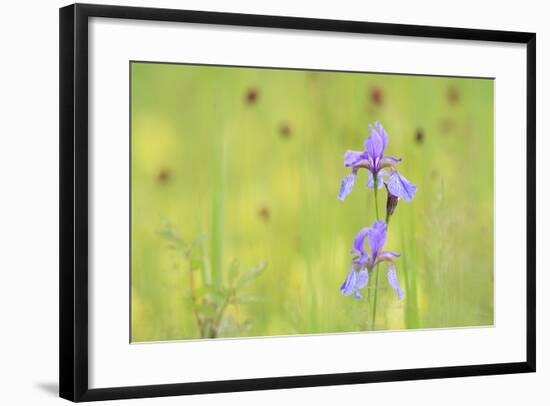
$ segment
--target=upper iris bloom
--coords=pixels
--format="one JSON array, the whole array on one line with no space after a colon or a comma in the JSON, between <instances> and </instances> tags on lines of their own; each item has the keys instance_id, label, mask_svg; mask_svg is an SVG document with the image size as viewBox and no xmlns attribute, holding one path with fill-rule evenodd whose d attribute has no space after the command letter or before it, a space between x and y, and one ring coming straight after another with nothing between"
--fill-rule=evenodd
<instances>
[{"instance_id":1,"label":"upper iris bloom","mask_svg":"<svg viewBox=\"0 0 550 406\"><path fill-rule=\"evenodd\" d=\"M387 277L388 283L397 294L399 300L403 297L404 293L399 284L396 273L394 258L399 257L399 254L389 251L381 251L386 241L386 233L387 227L385 223L378 220L369 228L364 228L359 232L354 241L351 253L357 255L352 259L350 271L340 289L343 294L347 296L354 294L354 298L363 298L360 290L366 286L368 282L368 272L372 270L377 264L384 261L389 262ZM367 237L370 253L365 250L364 244Z\"/></svg>"},{"instance_id":2,"label":"upper iris bloom","mask_svg":"<svg viewBox=\"0 0 550 406\"><path fill-rule=\"evenodd\" d=\"M344 166L352 168L352 172L342 180L340 191L338 197L343 201L353 188L357 172L361 168L366 168L369 172L369 176L367 186L374 189L374 180L376 177L378 189L385 183L392 194L407 201L413 200L416 192L416 186L398 173L393 165L401 161L401 159L387 156L383 156L388 142L388 136L382 125L376 121L375 126L369 125L370 135L365 141L364 146L364 151L356 151L348 150L344 156Z\"/></svg>"}]
</instances>

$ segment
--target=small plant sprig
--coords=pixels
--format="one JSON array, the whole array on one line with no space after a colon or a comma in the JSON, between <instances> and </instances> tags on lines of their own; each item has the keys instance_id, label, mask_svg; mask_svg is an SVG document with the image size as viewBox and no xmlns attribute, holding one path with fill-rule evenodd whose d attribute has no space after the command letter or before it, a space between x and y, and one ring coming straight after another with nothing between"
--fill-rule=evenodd
<instances>
[{"instance_id":1,"label":"small plant sprig","mask_svg":"<svg viewBox=\"0 0 550 406\"><path fill-rule=\"evenodd\" d=\"M239 335L251 327L250 319L240 323L227 314L229 307L238 305L263 301L261 297L249 295L242 293L264 272L267 263L262 262L246 272L241 273L239 260L235 259L231 264L227 273L227 281L220 286L216 286L209 282L204 237L200 236L189 242L184 241L173 229L170 225L166 225L159 233L168 243L169 248L176 251L185 265L187 277L187 285L186 296L190 301L200 338L216 338L222 336Z\"/></svg>"},{"instance_id":2,"label":"small plant sprig","mask_svg":"<svg viewBox=\"0 0 550 406\"><path fill-rule=\"evenodd\" d=\"M387 281L391 288L396 292L398 301L402 299L404 292L399 283L396 272L395 259L401 255L391 251L382 251L386 241L388 225L400 199L411 201L415 196L417 187L398 172L395 166L402 159L383 155L388 143L388 136L383 126L376 122L374 127L369 125L370 135L365 141L363 151L347 151L344 156L344 166L353 168L351 173L343 179L338 196L340 200L344 201L345 197L352 191L359 169L366 169L368 173L367 188L373 189L376 220L371 227L365 227L360 230L354 240L351 254L355 255L351 261L350 271L340 289L345 296L353 295L357 300L363 297L361 290L369 283L369 273L375 273L374 291L372 305L371 329L375 328L377 294L378 284L378 268L380 263L388 262ZM378 207L378 191L383 185L387 190L387 198L385 222L380 219ZM365 250L365 242L368 238L370 253Z\"/></svg>"}]
</instances>

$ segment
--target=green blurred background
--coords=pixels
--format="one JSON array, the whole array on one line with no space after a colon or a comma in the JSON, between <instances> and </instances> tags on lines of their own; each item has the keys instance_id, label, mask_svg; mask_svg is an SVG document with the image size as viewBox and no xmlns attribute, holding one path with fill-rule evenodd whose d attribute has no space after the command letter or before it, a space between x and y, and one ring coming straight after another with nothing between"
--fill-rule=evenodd
<instances>
[{"instance_id":1,"label":"green blurred background","mask_svg":"<svg viewBox=\"0 0 550 406\"><path fill-rule=\"evenodd\" d=\"M366 189L367 173L360 170L353 192L342 203L337 197L341 179L350 172L343 165L343 153L349 149L360 150L368 133L368 124L381 121L390 136L386 154L403 158L398 171L419 187L415 200L399 203L391 222L385 248L403 254L397 261L397 274L406 296L399 302L381 272L375 330L493 325L493 80L478 79L161 64L132 62L131 67L131 342L201 338L192 292L200 295L208 287L229 286L236 260L243 271L265 262L266 270L239 292L251 300L226 304L218 336L264 336L361 331L371 329L372 277L364 301L342 296L339 289L349 270L350 248L357 232L374 221L373 192ZM165 235L167 230L180 241L200 240L189 267L183 254ZM386 192L379 193L379 204L384 213Z\"/></svg>"}]
</instances>

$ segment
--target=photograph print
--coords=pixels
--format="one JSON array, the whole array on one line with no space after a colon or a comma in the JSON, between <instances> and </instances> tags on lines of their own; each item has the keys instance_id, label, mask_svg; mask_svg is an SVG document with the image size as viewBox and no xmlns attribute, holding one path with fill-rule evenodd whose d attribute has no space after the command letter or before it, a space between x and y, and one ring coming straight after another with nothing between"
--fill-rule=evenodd
<instances>
[{"instance_id":1,"label":"photograph print","mask_svg":"<svg viewBox=\"0 0 550 406\"><path fill-rule=\"evenodd\" d=\"M131 249L130 284L130 342L135 343L183 340L354 333L419 329L491 327L494 322L494 79L360 72L350 72L181 64L163 62L131 61L130 66L130 227Z\"/></svg>"}]
</instances>

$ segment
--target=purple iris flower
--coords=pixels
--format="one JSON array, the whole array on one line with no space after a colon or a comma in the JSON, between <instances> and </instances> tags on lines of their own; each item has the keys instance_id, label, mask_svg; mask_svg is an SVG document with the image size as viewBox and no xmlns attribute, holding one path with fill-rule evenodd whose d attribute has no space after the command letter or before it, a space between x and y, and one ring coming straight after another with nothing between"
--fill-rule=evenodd
<instances>
[{"instance_id":1,"label":"purple iris flower","mask_svg":"<svg viewBox=\"0 0 550 406\"><path fill-rule=\"evenodd\" d=\"M385 183L392 194L407 201L413 200L416 192L416 186L398 173L393 164L400 163L401 159L383 155L385 151L388 141L388 136L382 125L377 121L374 127L369 124L370 135L365 141L363 151L356 151L348 150L344 156L344 167L352 167L352 172L342 180L340 191L338 197L343 201L353 188L357 173L360 168L368 169L369 173L367 187L372 188L376 186L380 189ZM377 185L373 184L376 177Z\"/></svg>"},{"instance_id":2,"label":"purple iris flower","mask_svg":"<svg viewBox=\"0 0 550 406\"><path fill-rule=\"evenodd\" d=\"M342 293L346 296L353 294L355 298L363 298L360 290L366 286L368 282L368 274L379 262L389 262L387 278L390 285L397 294L399 300L403 297L404 293L399 284L396 273L394 258L399 257L399 254L389 251L382 251L386 240L387 225L383 222L378 220L369 228L363 228L357 235L354 241L351 253L357 255L352 259L350 271L340 289ZM365 239L368 239L370 253L365 250Z\"/></svg>"}]
</instances>

